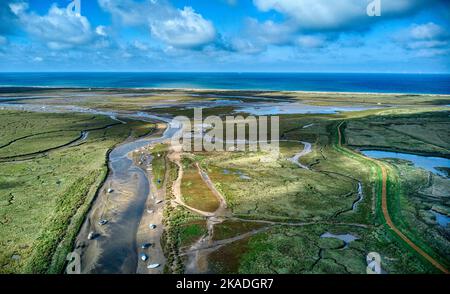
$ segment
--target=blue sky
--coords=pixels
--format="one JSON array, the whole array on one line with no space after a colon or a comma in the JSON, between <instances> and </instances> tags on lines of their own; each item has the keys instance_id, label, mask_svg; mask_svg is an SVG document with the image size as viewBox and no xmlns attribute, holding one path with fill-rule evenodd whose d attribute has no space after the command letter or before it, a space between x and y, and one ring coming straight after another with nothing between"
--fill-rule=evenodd
<instances>
[{"instance_id":1,"label":"blue sky","mask_svg":"<svg viewBox=\"0 0 450 294\"><path fill-rule=\"evenodd\" d=\"M65 9L72 0L2 0L0 4L0 71L207 71L260 72L405 72L409 73L450 72L450 1L445 0L198 0L81 0L81 14ZM366 11L367 5L375 1L379 1L381 5L380 16L369 17Z\"/></svg>"}]
</instances>

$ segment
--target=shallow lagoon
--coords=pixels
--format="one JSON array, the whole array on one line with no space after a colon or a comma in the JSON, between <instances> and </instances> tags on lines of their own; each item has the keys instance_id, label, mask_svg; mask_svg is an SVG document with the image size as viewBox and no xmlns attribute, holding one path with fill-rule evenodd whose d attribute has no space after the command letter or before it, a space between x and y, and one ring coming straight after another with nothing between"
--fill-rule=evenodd
<instances>
[{"instance_id":1,"label":"shallow lagoon","mask_svg":"<svg viewBox=\"0 0 450 294\"><path fill-rule=\"evenodd\" d=\"M406 160L412 162L416 166L424 169L433 173L441 176L446 177L446 174L442 171L438 170L437 167L443 167L450 168L450 160L446 158L440 157L430 157L419 155L405 153L384 151L372 150L365 150L360 152L369 157L378 159L385 158L392 158Z\"/></svg>"},{"instance_id":2,"label":"shallow lagoon","mask_svg":"<svg viewBox=\"0 0 450 294\"><path fill-rule=\"evenodd\" d=\"M358 106L321 106L311 105L300 103L295 102L293 103L270 103L246 105L239 108L238 110L241 112L248 113L252 115L270 115L293 114L334 114L339 112L343 112L360 111L377 108L378 107Z\"/></svg>"},{"instance_id":3,"label":"shallow lagoon","mask_svg":"<svg viewBox=\"0 0 450 294\"><path fill-rule=\"evenodd\" d=\"M329 232L326 232L319 237L324 238L331 238L338 239L344 242L344 249L347 248L348 248L349 243L359 239L359 238L351 234L333 234Z\"/></svg>"},{"instance_id":4,"label":"shallow lagoon","mask_svg":"<svg viewBox=\"0 0 450 294\"><path fill-rule=\"evenodd\" d=\"M434 210L430 210L431 213L436 217L436 221L438 225L445 228L446 227L450 224L450 217L444 214L438 212Z\"/></svg>"}]
</instances>

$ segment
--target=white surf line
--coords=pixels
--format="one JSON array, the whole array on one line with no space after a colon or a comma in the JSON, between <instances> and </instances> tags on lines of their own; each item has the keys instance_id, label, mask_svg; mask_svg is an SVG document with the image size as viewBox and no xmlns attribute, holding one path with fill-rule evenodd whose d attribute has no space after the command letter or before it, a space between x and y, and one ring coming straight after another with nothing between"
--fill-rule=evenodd
<instances>
[{"instance_id":1,"label":"white surf line","mask_svg":"<svg viewBox=\"0 0 450 294\"><path fill-rule=\"evenodd\" d=\"M301 142L303 145L304 143L304 149L300 152L294 155L292 158L288 159L291 162L304 169L309 170L310 170L310 168L300 163L299 160L301 157L306 155L312 152L312 144L308 142L302 141Z\"/></svg>"}]
</instances>

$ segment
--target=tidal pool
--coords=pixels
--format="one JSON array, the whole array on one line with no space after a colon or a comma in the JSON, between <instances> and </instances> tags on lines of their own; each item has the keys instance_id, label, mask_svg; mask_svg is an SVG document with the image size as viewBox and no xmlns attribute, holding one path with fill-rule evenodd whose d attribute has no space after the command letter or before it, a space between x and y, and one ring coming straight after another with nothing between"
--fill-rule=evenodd
<instances>
[{"instance_id":1,"label":"tidal pool","mask_svg":"<svg viewBox=\"0 0 450 294\"><path fill-rule=\"evenodd\" d=\"M233 174L237 175L242 179L247 180L251 180L252 178L241 171L236 171L234 172L227 169L224 169L223 172L223 174L228 175Z\"/></svg>"},{"instance_id":2,"label":"tidal pool","mask_svg":"<svg viewBox=\"0 0 450 294\"><path fill-rule=\"evenodd\" d=\"M447 227L450 222L450 216L448 216L444 214L438 212L434 210L430 210L431 213L436 217L436 221L438 225L445 228L446 227Z\"/></svg>"},{"instance_id":3,"label":"tidal pool","mask_svg":"<svg viewBox=\"0 0 450 294\"><path fill-rule=\"evenodd\" d=\"M355 236L350 234L338 234L340 235L333 234L329 232L326 232L319 237L324 238L333 238L337 239L342 240L345 244L344 248L347 248L349 244L350 243L358 239L359 238Z\"/></svg>"},{"instance_id":4,"label":"tidal pool","mask_svg":"<svg viewBox=\"0 0 450 294\"><path fill-rule=\"evenodd\" d=\"M422 168L435 174L439 175L443 177L447 177L446 173L437 169L437 167L443 167L450 168L450 160L446 158L440 157L431 157L419 155L405 153L384 151L372 150L365 150L360 152L369 157L378 159L385 158L390 158L406 160L412 162L416 166Z\"/></svg>"},{"instance_id":5,"label":"tidal pool","mask_svg":"<svg viewBox=\"0 0 450 294\"><path fill-rule=\"evenodd\" d=\"M291 114L334 114L340 112L344 112L359 111L376 108L375 107L357 106L321 106L311 105L300 103L295 102L291 103L269 103L249 105L244 105L237 110L240 112L248 113L252 115L268 115Z\"/></svg>"}]
</instances>

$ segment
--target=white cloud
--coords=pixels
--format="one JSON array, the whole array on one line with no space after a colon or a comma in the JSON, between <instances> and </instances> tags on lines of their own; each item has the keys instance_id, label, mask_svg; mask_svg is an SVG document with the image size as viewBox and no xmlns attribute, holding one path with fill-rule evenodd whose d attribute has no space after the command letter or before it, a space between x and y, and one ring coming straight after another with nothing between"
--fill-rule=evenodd
<instances>
[{"instance_id":1,"label":"white cloud","mask_svg":"<svg viewBox=\"0 0 450 294\"><path fill-rule=\"evenodd\" d=\"M149 8L151 4L146 2L141 2L139 3L132 0L98 0L99 5L105 10L111 13L113 17L114 21L119 22L124 25L131 26L138 26L146 23L147 19L147 15Z\"/></svg>"},{"instance_id":2,"label":"white cloud","mask_svg":"<svg viewBox=\"0 0 450 294\"><path fill-rule=\"evenodd\" d=\"M261 48L272 45L281 46L295 46L303 48L320 48L329 45L330 40L336 40L339 35L345 33L358 33L368 29L373 23L401 16L417 10L426 4L437 3L439 0L405 0L381 1L381 17L368 17L367 12L367 7L370 2L369 0L340 0L336 1L324 0L252 0L255 7L262 12L268 12L275 11L284 17L282 21L275 21L271 20L259 21L255 19L251 19L247 22L244 39L249 43L255 44Z\"/></svg>"},{"instance_id":3,"label":"white cloud","mask_svg":"<svg viewBox=\"0 0 450 294\"><path fill-rule=\"evenodd\" d=\"M430 41L417 41L409 43L407 46L410 49L415 49L434 48L438 48L447 46L448 43L445 41L439 41L434 40Z\"/></svg>"},{"instance_id":4,"label":"white cloud","mask_svg":"<svg viewBox=\"0 0 450 294\"><path fill-rule=\"evenodd\" d=\"M272 10L279 12L295 22L299 29L316 30L336 30L352 28L357 30L371 21L381 20L385 18L402 14L417 8L426 3L433 2L437 0L405 0L381 1L381 17L369 17L367 14L367 6L369 2L364 0L340 0L336 1L324 0L253 0L254 5L261 11L266 12Z\"/></svg>"},{"instance_id":5,"label":"white cloud","mask_svg":"<svg viewBox=\"0 0 450 294\"><path fill-rule=\"evenodd\" d=\"M342 1L316 0L305 0L301 1L295 0L254 0L253 2L258 9L265 12L273 10L285 15L289 18L295 21L298 26L310 29L317 29L334 28L343 24L347 21L351 20L356 16L364 16L366 11L362 1L358 0Z\"/></svg>"},{"instance_id":6,"label":"white cloud","mask_svg":"<svg viewBox=\"0 0 450 294\"><path fill-rule=\"evenodd\" d=\"M326 44L326 40L325 38L321 36L316 36L306 35L304 36L299 36L296 41L296 43L299 47L306 48L318 48L322 47Z\"/></svg>"},{"instance_id":7,"label":"white cloud","mask_svg":"<svg viewBox=\"0 0 450 294\"><path fill-rule=\"evenodd\" d=\"M432 48L428 49L421 49L416 52L416 56L418 57L431 58L439 56L442 56L449 55L450 51L449 49L441 49Z\"/></svg>"},{"instance_id":8,"label":"white cloud","mask_svg":"<svg viewBox=\"0 0 450 294\"><path fill-rule=\"evenodd\" d=\"M406 43L408 47L414 48L423 47L427 48L436 47L442 47L448 44L450 38L450 34L446 32L444 28L432 22L424 24L415 24L406 30L402 31L396 38L401 42Z\"/></svg>"},{"instance_id":9,"label":"white cloud","mask_svg":"<svg viewBox=\"0 0 450 294\"><path fill-rule=\"evenodd\" d=\"M256 43L251 40L242 38L237 38L231 41L231 49L240 53L249 54L257 54L262 52L266 50L268 48L262 43Z\"/></svg>"},{"instance_id":10,"label":"white cloud","mask_svg":"<svg viewBox=\"0 0 450 294\"><path fill-rule=\"evenodd\" d=\"M178 10L178 15L172 18L159 20L154 20L150 22L151 31L154 36L166 43L175 47L186 48L190 48L203 45L211 42L215 39L216 33L214 27L211 22L204 19L201 15L196 13L191 7L186 7L182 10Z\"/></svg>"},{"instance_id":11,"label":"white cloud","mask_svg":"<svg viewBox=\"0 0 450 294\"><path fill-rule=\"evenodd\" d=\"M19 2L17 3L11 3L10 2L9 7L12 13L15 13L13 14L17 15L24 12L24 11L28 9L28 4L23 2Z\"/></svg>"},{"instance_id":12,"label":"white cloud","mask_svg":"<svg viewBox=\"0 0 450 294\"><path fill-rule=\"evenodd\" d=\"M430 40L443 37L446 34L444 29L441 27L431 22L429 23L420 25L416 25L412 27L410 31L410 35L413 39L422 40Z\"/></svg>"},{"instance_id":13,"label":"white cloud","mask_svg":"<svg viewBox=\"0 0 450 294\"><path fill-rule=\"evenodd\" d=\"M97 26L95 30L96 34L100 36L105 37L107 36L106 29L106 27L101 25L99 26Z\"/></svg>"},{"instance_id":14,"label":"white cloud","mask_svg":"<svg viewBox=\"0 0 450 294\"><path fill-rule=\"evenodd\" d=\"M149 44L146 44L140 41L136 40L137 41L134 41L132 45L133 45L133 47L139 50L143 51L147 51L151 48L147 45Z\"/></svg>"},{"instance_id":15,"label":"white cloud","mask_svg":"<svg viewBox=\"0 0 450 294\"><path fill-rule=\"evenodd\" d=\"M249 19L247 22L247 34L253 38L263 42L271 44L281 44L288 43L292 41L292 34L295 33L295 29L293 27L290 23L277 23L270 20L261 23L254 19Z\"/></svg>"},{"instance_id":16,"label":"white cloud","mask_svg":"<svg viewBox=\"0 0 450 294\"><path fill-rule=\"evenodd\" d=\"M416 56L423 57L429 57L447 54L450 52L450 34L442 27L432 22L424 24L415 24L405 30L400 31L394 38L394 40L406 49L416 52Z\"/></svg>"},{"instance_id":17,"label":"white cloud","mask_svg":"<svg viewBox=\"0 0 450 294\"><path fill-rule=\"evenodd\" d=\"M12 11L17 15L24 30L34 37L45 42L48 47L55 50L72 48L90 43L94 37L90 24L86 17L77 15L66 11L64 8L60 8L53 4L45 16L38 15L33 12L28 13L26 4L19 3L10 5Z\"/></svg>"},{"instance_id":18,"label":"white cloud","mask_svg":"<svg viewBox=\"0 0 450 294\"><path fill-rule=\"evenodd\" d=\"M216 31L211 21L207 20L200 14L196 12L190 7L185 7L182 9L178 9L172 6L168 1L160 0L155 0L144 2L138 2L131 0L98 0L101 7L112 14L114 20L128 26L148 26L153 37L170 46L178 48L197 48L208 44L214 41L216 37Z\"/></svg>"}]
</instances>

